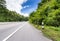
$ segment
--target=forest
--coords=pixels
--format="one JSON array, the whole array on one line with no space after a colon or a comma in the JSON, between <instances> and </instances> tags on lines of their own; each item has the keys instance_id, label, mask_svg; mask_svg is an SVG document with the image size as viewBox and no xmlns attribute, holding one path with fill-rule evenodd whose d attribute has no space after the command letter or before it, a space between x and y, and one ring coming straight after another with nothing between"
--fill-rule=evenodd
<instances>
[{"instance_id":1,"label":"forest","mask_svg":"<svg viewBox=\"0 0 60 41\"><path fill-rule=\"evenodd\" d=\"M34 25L37 29L42 30L43 34L44 32L44 35L48 37L54 41L60 41L60 0L41 0L41 1L38 5L38 7L35 12L34 10L30 15L29 19L30 23L34 24ZM44 24L44 28L43 31L41 25L42 27L42 25L42 21Z\"/></svg>"},{"instance_id":2,"label":"forest","mask_svg":"<svg viewBox=\"0 0 60 41\"><path fill-rule=\"evenodd\" d=\"M38 4L38 8L34 13L33 11L30 15L30 22L32 22L32 23L41 25L42 21L43 23L44 21L45 25L56 26L60 26L60 0L41 0L43 1Z\"/></svg>"},{"instance_id":3,"label":"forest","mask_svg":"<svg viewBox=\"0 0 60 41\"><path fill-rule=\"evenodd\" d=\"M4 0L0 0L0 22L6 22L19 21L27 21L28 19L28 17L23 17L25 16L21 15L18 13L14 11L11 11L6 8L6 1Z\"/></svg>"}]
</instances>

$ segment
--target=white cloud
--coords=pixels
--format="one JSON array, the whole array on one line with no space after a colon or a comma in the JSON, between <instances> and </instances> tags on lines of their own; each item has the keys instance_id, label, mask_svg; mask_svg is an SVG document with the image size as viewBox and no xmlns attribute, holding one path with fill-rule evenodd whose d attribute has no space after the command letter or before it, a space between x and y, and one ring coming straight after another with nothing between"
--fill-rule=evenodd
<instances>
[{"instance_id":1,"label":"white cloud","mask_svg":"<svg viewBox=\"0 0 60 41\"><path fill-rule=\"evenodd\" d=\"M27 14L23 14L21 11L22 8L23 10L22 4L28 0L6 0L6 3L7 7L6 5L7 9L8 9L12 11L16 11L16 12L21 14L25 16L29 15ZM26 6L24 8L28 7L30 6Z\"/></svg>"},{"instance_id":2,"label":"white cloud","mask_svg":"<svg viewBox=\"0 0 60 41\"><path fill-rule=\"evenodd\" d=\"M28 17L30 15L27 13L23 14L25 13L20 14Z\"/></svg>"},{"instance_id":3,"label":"white cloud","mask_svg":"<svg viewBox=\"0 0 60 41\"><path fill-rule=\"evenodd\" d=\"M26 6L22 7L24 8L31 7L28 5Z\"/></svg>"}]
</instances>

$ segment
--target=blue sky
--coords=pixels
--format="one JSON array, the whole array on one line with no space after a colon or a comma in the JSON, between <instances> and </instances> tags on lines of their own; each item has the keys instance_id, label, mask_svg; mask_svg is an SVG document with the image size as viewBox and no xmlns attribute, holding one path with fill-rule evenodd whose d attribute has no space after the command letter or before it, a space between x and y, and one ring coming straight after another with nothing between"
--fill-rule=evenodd
<instances>
[{"instance_id":1,"label":"blue sky","mask_svg":"<svg viewBox=\"0 0 60 41\"><path fill-rule=\"evenodd\" d=\"M20 14L26 16L27 16L32 12L36 10L38 6L38 3L42 0L6 0L6 5L7 9L12 10L10 11L15 11Z\"/></svg>"},{"instance_id":2,"label":"blue sky","mask_svg":"<svg viewBox=\"0 0 60 41\"><path fill-rule=\"evenodd\" d=\"M31 12L36 10L38 6L38 3L41 1L39 0L28 0L21 5L24 7L25 7L27 8L23 8L21 11L24 13L30 14ZM27 6L28 7L26 7L26 6Z\"/></svg>"}]
</instances>

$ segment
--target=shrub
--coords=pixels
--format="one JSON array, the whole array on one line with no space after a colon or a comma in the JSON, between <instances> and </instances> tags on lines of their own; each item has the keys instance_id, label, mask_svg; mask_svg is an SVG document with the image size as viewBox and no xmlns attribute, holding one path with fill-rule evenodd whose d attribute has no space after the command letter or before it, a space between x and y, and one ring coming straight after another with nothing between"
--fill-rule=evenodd
<instances>
[{"instance_id":1,"label":"shrub","mask_svg":"<svg viewBox=\"0 0 60 41\"><path fill-rule=\"evenodd\" d=\"M53 19L54 18L49 18L45 20L44 23L49 26L59 26L60 25L58 21Z\"/></svg>"}]
</instances>

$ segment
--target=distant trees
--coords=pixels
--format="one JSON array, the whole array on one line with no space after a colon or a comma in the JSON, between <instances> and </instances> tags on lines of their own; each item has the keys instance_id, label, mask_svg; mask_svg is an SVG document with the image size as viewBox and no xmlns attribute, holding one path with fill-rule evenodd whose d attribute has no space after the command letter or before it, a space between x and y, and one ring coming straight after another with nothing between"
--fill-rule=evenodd
<instances>
[{"instance_id":1,"label":"distant trees","mask_svg":"<svg viewBox=\"0 0 60 41\"><path fill-rule=\"evenodd\" d=\"M43 23L44 21L45 25L54 26L60 26L60 1L58 0L43 0L38 4L38 8L34 13L33 11L30 15L30 19L28 20L32 23L41 25L42 21Z\"/></svg>"},{"instance_id":2,"label":"distant trees","mask_svg":"<svg viewBox=\"0 0 60 41\"><path fill-rule=\"evenodd\" d=\"M14 11L11 11L7 9L5 4L6 4L5 0L0 0L0 22L4 22L17 21L27 21L28 19L29 18L25 17L24 16L19 14Z\"/></svg>"}]
</instances>

